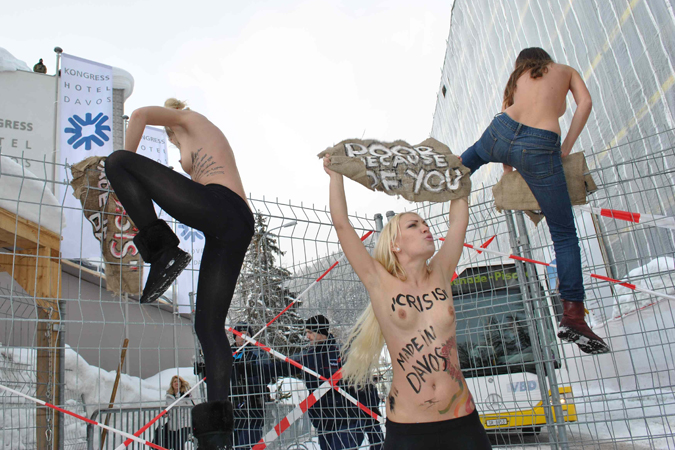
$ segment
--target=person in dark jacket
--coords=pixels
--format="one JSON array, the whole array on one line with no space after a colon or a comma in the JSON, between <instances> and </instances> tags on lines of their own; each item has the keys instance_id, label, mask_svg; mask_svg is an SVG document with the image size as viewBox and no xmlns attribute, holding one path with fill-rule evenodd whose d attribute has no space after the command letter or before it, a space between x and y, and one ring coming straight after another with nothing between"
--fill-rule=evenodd
<instances>
[{"instance_id":1,"label":"person in dark jacket","mask_svg":"<svg viewBox=\"0 0 675 450\"><path fill-rule=\"evenodd\" d=\"M270 370L266 370L267 358L261 354L258 348L248 345L240 352L235 354L231 379L232 385L232 400L234 411L234 444L237 449L250 449L262 438L264 421L264 403L271 400L267 386L272 381ZM240 323L235 326L235 330L249 336L253 335L251 327L247 324ZM244 345L244 338L235 335L236 349Z\"/></svg>"},{"instance_id":2,"label":"person in dark jacket","mask_svg":"<svg viewBox=\"0 0 675 450\"><path fill-rule=\"evenodd\" d=\"M339 450L349 448L357 448L363 439L363 432L350 429L350 421L349 407L345 398L335 390L330 390L308 410L309 419L318 433L319 443L322 450ZM324 315L318 315L306 320L306 335L311 344L295 359L303 365L317 372L325 378L329 378L341 368L341 357L340 348L329 329L329 321ZM317 389L323 381L290 365L291 371L298 371L304 380L307 389L311 392Z\"/></svg>"},{"instance_id":3,"label":"person in dark jacket","mask_svg":"<svg viewBox=\"0 0 675 450\"><path fill-rule=\"evenodd\" d=\"M380 423L362 410L352 404L352 406L349 411L351 417L357 419L357 424L356 428L360 431L364 432L367 436L370 447L370 450L383 450L384 436L381 430ZM382 416L379 408L380 400L377 388L374 384L367 384L365 387L357 391L352 388L346 389L351 394L361 403L377 415Z\"/></svg>"},{"instance_id":4,"label":"person in dark jacket","mask_svg":"<svg viewBox=\"0 0 675 450\"><path fill-rule=\"evenodd\" d=\"M311 423L317 431L321 450L338 450L359 448L367 433L371 450L381 450L384 438L378 422L365 413L334 389L325 394L307 411ZM329 320L324 315L318 315L306 320L306 335L311 344L300 353L290 358L328 379L342 367L340 347L331 333ZM303 380L310 393L316 390L325 382L281 360L268 365L262 364L261 368L270 372L270 377L295 377ZM376 387L372 384L358 391L350 387L340 386L366 406L379 415L379 398Z\"/></svg>"}]
</instances>

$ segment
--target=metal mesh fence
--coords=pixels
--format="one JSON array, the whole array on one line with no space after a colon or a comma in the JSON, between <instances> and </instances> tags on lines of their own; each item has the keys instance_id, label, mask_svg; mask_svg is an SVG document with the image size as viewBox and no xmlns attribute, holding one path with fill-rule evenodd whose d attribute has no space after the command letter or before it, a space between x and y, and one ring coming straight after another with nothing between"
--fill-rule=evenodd
<instances>
[{"instance_id":1,"label":"metal mesh fence","mask_svg":"<svg viewBox=\"0 0 675 450\"><path fill-rule=\"evenodd\" d=\"M675 445L672 438L675 403L673 391L675 324L672 299L632 289L631 285L661 294L673 295L672 228L668 228L674 182L669 167L672 156L673 129L657 137L668 145L645 156L615 161L591 151L592 173L599 187L590 204L614 210L650 202L652 216L642 215L639 222L622 220L578 210L576 214L586 272L622 279L624 286L588 276L584 281L594 330L609 342L612 354L588 356L555 338L559 308L552 267L513 260L509 253L549 264L554 258L545 222L535 227L520 213L496 213L487 185L474 187L466 242L476 247L489 242L482 253L465 248L452 289L457 314L460 363L494 446L512 448L668 448ZM376 448L387 430L346 398L345 393L379 416L385 416L384 399L391 381L391 360L383 351L380 370L370 387L361 391L341 384L344 394L325 387L325 381L289 363L289 359L328 378L340 368L339 346L369 300L366 291L343 256L327 210L263 199L250 201L259 214L256 234L243 270L227 323L254 336L281 313L255 340L277 352L276 356L250 343L235 359L232 390L237 448L250 448L264 436L268 448L318 449L327 441L340 448ZM3 221L3 282L0 293L0 384L102 423L107 419L112 427L133 434L168 404L166 393L172 376L178 374L193 385L202 377L199 347L191 328L198 265L187 269L188 288L173 287L158 304L139 306L133 297L114 298L107 291L100 260L70 261L38 250L51 244L35 237L32 266L21 263L30 245L29 223L3 205L14 221ZM14 448L101 448L101 430L74 417L58 415L15 394L2 394L2 444ZM305 320L319 314L327 316L334 341L313 346L305 336ZM18 270L25 266L40 267L45 261L59 265L58 291L37 288L42 278ZM435 236L444 236L448 205L423 205L413 209L428 220ZM350 217L369 250L373 248L383 217ZM113 407L108 407L125 336L130 342ZM140 436L146 440L164 439L175 429L160 420ZM41 201L29 202L3 189L1 196L21 206L41 205ZM104 448L116 448L123 438L109 431ZM204 400L203 383L190 397L196 403ZM190 433L170 435L191 445ZM633 141L624 145L636 148L654 143ZM49 179L23 174L21 181ZM190 408L182 406L177 411L187 416ZM188 241L197 248L199 239Z\"/></svg>"}]
</instances>

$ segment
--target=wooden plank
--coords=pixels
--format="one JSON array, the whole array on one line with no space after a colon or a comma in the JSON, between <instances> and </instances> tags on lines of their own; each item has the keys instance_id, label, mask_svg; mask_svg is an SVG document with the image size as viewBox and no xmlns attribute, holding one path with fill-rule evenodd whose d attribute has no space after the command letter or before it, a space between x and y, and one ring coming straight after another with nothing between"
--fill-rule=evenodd
<instances>
[{"instance_id":1,"label":"wooden plank","mask_svg":"<svg viewBox=\"0 0 675 450\"><path fill-rule=\"evenodd\" d=\"M33 222L18 216L13 213L0 207L0 242L9 242L12 247L14 244L16 235L16 245L25 249L34 248L37 246L49 248L56 251L60 250L61 236Z\"/></svg>"},{"instance_id":2,"label":"wooden plank","mask_svg":"<svg viewBox=\"0 0 675 450\"><path fill-rule=\"evenodd\" d=\"M30 240L15 234L13 231L9 231L4 229L0 229L0 247L7 247L14 248L16 247L24 249L33 249L38 247L38 245Z\"/></svg>"},{"instance_id":3,"label":"wooden plank","mask_svg":"<svg viewBox=\"0 0 675 450\"><path fill-rule=\"evenodd\" d=\"M57 307L51 312L38 307L37 346L36 398L57 405L61 404L59 385L60 379L60 361L58 345L58 322L60 315ZM36 449L58 450L61 414L57 413L52 409L39 406L36 410ZM48 443L47 430L51 430L51 449Z\"/></svg>"},{"instance_id":4,"label":"wooden plank","mask_svg":"<svg viewBox=\"0 0 675 450\"><path fill-rule=\"evenodd\" d=\"M25 250L9 254L0 254L0 269L10 274L14 279L28 294L34 298L38 306L48 309L55 307L61 295L61 271L59 259L52 256L49 248L41 248L37 250Z\"/></svg>"},{"instance_id":5,"label":"wooden plank","mask_svg":"<svg viewBox=\"0 0 675 450\"><path fill-rule=\"evenodd\" d=\"M60 381L60 351L58 341L60 329L60 314L58 302L61 296L61 267L60 250L61 236L0 207L0 246L23 249L0 255L0 270L10 273L15 281L33 298L38 306L37 343L36 398L58 405L61 404L59 385ZM49 449L50 440L52 450L58 449L61 415L43 407L36 407L36 443L38 449Z\"/></svg>"}]
</instances>

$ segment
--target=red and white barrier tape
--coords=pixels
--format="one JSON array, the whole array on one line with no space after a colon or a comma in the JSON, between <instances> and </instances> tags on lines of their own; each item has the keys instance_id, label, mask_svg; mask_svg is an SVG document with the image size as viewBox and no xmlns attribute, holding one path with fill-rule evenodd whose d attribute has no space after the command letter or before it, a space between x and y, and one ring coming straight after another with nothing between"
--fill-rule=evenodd
<instances>
[{"instance_id":1,"label":"red and white barrier tape","mask_svg":"<svg viewBox=\"0 0 675 450\"><path fill-rule=\"evenodd\" d=\"M593 278L621 285L635 291L643 292L648 294L673 300L675 300L675 296L658 292L637 286L634 284L604 276L595 274L584 270L584 272L588 274ZM497 255L511 259L551 267L557 267L555 264L547 263L540 261L493 250L482 249L477 248L470 244L465 243L464 247L479 251ZM444 240L444 238L440 238L440 240Z\"/></svg>"},{"instance_id":2,"label":"red and white barrier tape","mask_svg":"<svg viewBox=\"0 0 675 450\"><path fill-rule=\"evenodd\" d=\"M480 248L484 249L485 248L496 238L496 235L493 235L492 237L482 244L481 244ZM453 277L451 278L451 282L458 278L458 274L456 271L453 273ZM483 253L479 250L475 250L479 253L477 254ZM441 240L444 240L442 237Z\"/></svg>"},{"instance_id":3,"label":"red and white barrier tape","mask_svg":"<svg viewBox=\"0 0 675 450\"><path fill-rule=\"evenodd\" d=\"M278 314L268 323L256 333L251 338L256 338L261 334L274 322L283 314L293 306L297 302L301 299L318 283L331 271L345 258L344 254L332 265L319 277L302 292L285 308ZM364 242L369 236L373 234L373 231L371 230L361 237L361 241ZM236 350L235 354L239 353L248 343L248 341Z\"/></svg>"},{"instance_id":4,"label":"red and white barrier tape","mask_svg":"<svg viewBox=\"0 0 675 450\"><path fill-rule=\"evenodd\" d=\"M20 396L37 403L76 418L85 422L105 429L112 433L115 433L126 437L141 444L146 445L159 450L167 450L165 448L134 436L130 434L100 423L82 416L49 403L30 396L0 384L0 389L2 389L13 394Z\"/></svg>"},{"instance_id":5,"label":"red and white barrier tape","mask_svg":"<svg viewBox=\"0 0 675 450\"><path fill-rule=\"evenodd\" d=\"M669 216L645 214L611 209L599 208L586 205L576 205L575 208L597 215L646 225L675 230L675 218Z\"/></svg>"},{"instance_id":6,"label":"red and white barrier tape","mask_svg":"<svg viewBox=\"0 0 675 450\"><path fill-rule=\"evenodd\" d=\"M330 379L320 385L316 390L311 393L297 406L265 435L251 450L263 450L274 441L282 434L289 429L291 425L301 417L321 398L333 388L342 377L342 368L333 374Z\"/></svg>"},{"instance_id":7,"label":"red and white barrier tape","mask_svg":"<svg viewBox=\"0 0 675 450\"><path fill-rule=\"evenodd\" d=\"M266 346L234 329L230 327L226 327L227 330L243 338L253 345L257 346L277 358L284 361L309 374L323 381L328 381L328 379L315 371L306 367L294 360L271 348ZM384 424L384 419L373 412L347 392L337 386L332 387L341 394L348 400L374 419Z\"/></svg>"},{"instance_id":8,"label":"red and white barrier tape","mask_svg":"<svg viewBox=\"0 0 675 450\"><path fill-rule=\"evenodd\" d=\"M274 322L284 313L288 310L308 292L313 287L320 281L345 258L344 254L309 286L295 299L290 304L253 336L256 337L260 334ZM187 392L141 428L134 435L139 435L164 415L198 386L206 380L205 377L198 382ZM116 450L120 450L128 446L131 442L129 439L115 449ZM361 241L365 241L369 236L373 234L372 230L361 237ZM238 353L248 344L247 340L234 354Z\"/></svg>"}]
</instances>

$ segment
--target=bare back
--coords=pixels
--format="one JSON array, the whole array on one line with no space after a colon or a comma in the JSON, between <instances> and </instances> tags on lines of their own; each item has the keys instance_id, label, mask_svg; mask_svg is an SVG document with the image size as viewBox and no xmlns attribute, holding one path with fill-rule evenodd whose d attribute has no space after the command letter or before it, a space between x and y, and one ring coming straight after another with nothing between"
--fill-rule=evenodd
<instances>
[{"instance_id":1,"label":"bare back","mask_svg":"<svg viewBox=\"0 0 675 450\"><path fill-rule=\"evenodd\" d=\"M514 103L504 111L509 117L518 122L531 127L547 130L561 134L559 119L566 111L566 97L571 85L572 78L574 71L571 67L561 64L551 63L543 76L535 79L531 77L529 71L523 73L517 81L517 87L513 97Z\"/></svg>"},{"instance_id":2,"label":"bare back","mask_svg":"<svg viewBox=\"0 0 675 450\"><path fill-rule=\"evenodd\" d=\"M436 267L424 282L416 286L399 280L382 269L379 292L369 292L376 317L381 327L391 359L393 371L393 381L387 400L387 417L395 422L406 423L441 421L469 415L475 408L473 400L460 369L456 340L456 324L455 311L449 282Z\"/></svg>"},{"instance_id":3,"label":"bare back","mask_svg":"<svg viewBox=\"0 0 675 450\"><path fill-rule=\"evenodd\" d=\"M186 114L183 127L172 127L180 146L181 158L180 162L183 170L191 176L192 180L201 184L220 184L232 190L246 201L245 191L237 167L233 151L227 139L220 129L211 122L204 116L194 111L181 111L182 114Z\"/></svg>"}]
</instances>

